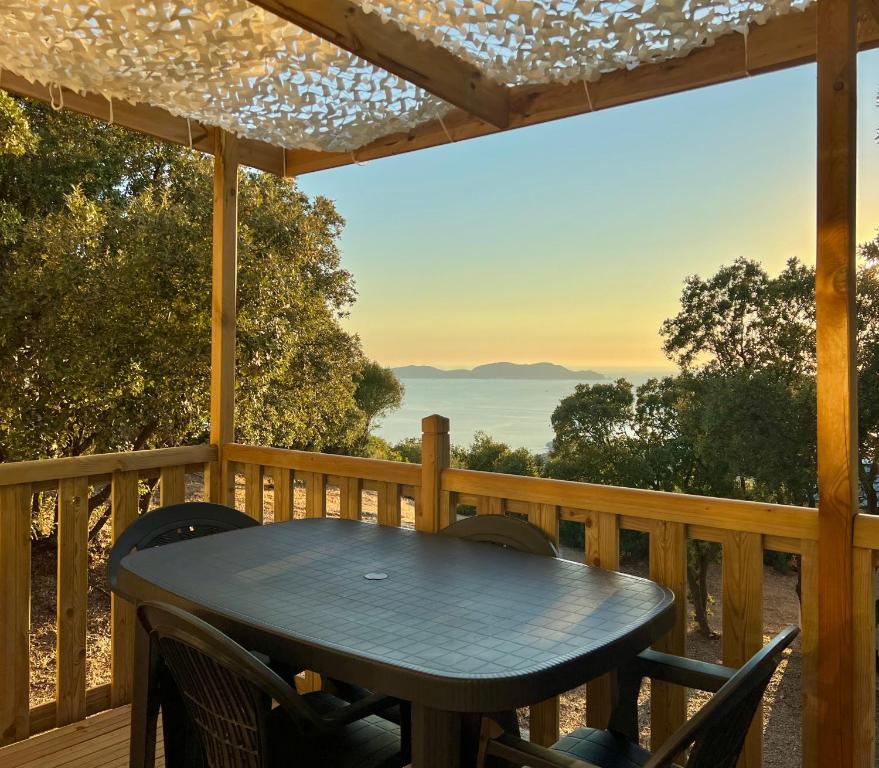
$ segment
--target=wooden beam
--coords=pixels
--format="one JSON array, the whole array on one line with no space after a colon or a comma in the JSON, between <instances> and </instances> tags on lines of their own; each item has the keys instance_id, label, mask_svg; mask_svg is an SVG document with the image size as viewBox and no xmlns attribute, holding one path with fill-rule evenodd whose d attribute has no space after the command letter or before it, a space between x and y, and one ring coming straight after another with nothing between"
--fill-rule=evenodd
<instances>
[{"instance_id":1,"label":"wooden beam","mask_svg":"<svg viewBox=\"0 0 879 768\"><path fill-rule=\"evenodd\" d=\"M197 121L175 116L163 109L145 104L132 104L119 100L113 100L112 123L181 146L189 146L201 152L213 154L218 129L204 125ZM284 150L270 144L250 139L239 139L239 162L243 165L265 171L280 176L284 175ZM92 93L81 95L74 91L62 88L64 108L109 123L111 117L110 102L103 96ZM0 87L12 94L50 103L48 86L31 82L7 70L0 69Z\"/></svg>"},{"instance_id":2,"label":"wooden beam","mask_svg":"<svg viewBox=\"0 0 879 768\"><path fill-rule=\"evenodd\" d=\"M817 251L816 278L818 473L819 503L818 551L818 764L850 768L854 763L854 717L852 692L855 686L853 627L853 543L854 519L858 505L857 460L857 380L855 332L856 88L856 0L820 0L817 9Z\"/></svg>"},{"instance_id":3,"label":"wooden beam","mask_svg":"<svg viewBox=\"0 0 879 768\"><path fill-rule=\"evenodd\" d=\"M812 5L803 12L793 12L750 28L746 55L744 37L738 33L731 33L718 39L712 47L697 50L685 57L606 74L589 86L589 100L581 82L511 88L511 116L509 129L518 128L712 85L809 63L815 61L816 6ZM294 176L400 154L449 143L496 133L496 129L460 110L453 110L442 121L429 121L407 132L394 133L376 140L354 152L335 153L296 149L287 151L286 173ZM859 24L859 48L865 50L879 46L879 24L866 9Z\"/></svg>"},{"instance_id":4,"label":"wooden beam","mask_svg":"<svg viewBox=\"0 0 879 768\"><path fill-rule=\"evenodd\" d=\"M223 504L234 505L234 476L229 462L223 454L223 445L234 441L234 402L236 326L237 244L238 141L234 135L217 130L215 149L213 232L211 377L211 443L217 446L219 451L218 472L213 473L208 484L211 499Z\"/></svg>"},{"instance_id":5,"label":"wooden beam","mask_svg":"<svg viewBox=\"0 0 879 768\"><path fill-rule=\"evenodd\" d=\"M441 522L440 517L443 471L450 466L450 454L449 419L438 415L432 415L422 419L421 504L416 507L415 524L416 530L434 533L440 531Z\"/></svg>"},{"instance_id":6,"label":"wooden beam","mask_svg":"<svg viewBox=\"0 0 879 768\"><path fill-rule=\"evenodd\" d=\"M367 13L349 0L252 0L255 4L361 58L416 85L480 120L500 129L508 128L510 116L508 88L485 77L477 67L443 48L418 39L392 22L384 23L378 13Z\"/></svg>"}]
</instances>

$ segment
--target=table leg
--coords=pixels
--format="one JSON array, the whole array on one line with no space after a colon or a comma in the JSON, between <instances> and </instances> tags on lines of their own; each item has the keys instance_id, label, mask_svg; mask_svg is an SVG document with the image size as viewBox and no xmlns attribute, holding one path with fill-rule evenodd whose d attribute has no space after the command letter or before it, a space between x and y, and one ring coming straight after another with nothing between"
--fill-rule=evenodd
<instances>
[{"instance_id":1,"label":"table leg","mask_svg":"<svg viewBox=\"0 0 879 768\"><path fill-rule=\"evenodd\" d=\"M159 701L157 686L158 664L159 660L148 633L138 621L135 626L134 659L134 674L131 713L129 756L129 768L154 768L155 760L157 724Z\"/></svg>"},{"instance_id":2,"label":"table leg","mask_svg":"<svg viewBox=\"0 0 879 768\"><path fill-rule=\"evenodd\" d=\"M461 768L462 727L462 714L458 713L436 710L413 702L412 707L412 768Z\"/></svg>"}]
</instances>

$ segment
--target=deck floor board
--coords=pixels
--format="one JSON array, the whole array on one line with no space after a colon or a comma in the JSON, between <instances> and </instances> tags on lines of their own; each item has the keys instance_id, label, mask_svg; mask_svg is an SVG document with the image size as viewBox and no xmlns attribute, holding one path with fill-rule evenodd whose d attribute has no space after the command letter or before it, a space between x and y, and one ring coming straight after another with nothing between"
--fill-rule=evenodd
<instances>
[{"instance_id":1,"label":"deck floor board","mask_svg":"<svg viewBox=\"0 0 879 768\"><path fill-rule=\"evenodd\" d=\"M28 739L0 749L0 768L93 768L128 768L128 750L130 706L125 706L94 715L83 721L35 735ZM160 723L157 747L156 768L164 768L163 749Z\"/></svg>"}]
</instances>

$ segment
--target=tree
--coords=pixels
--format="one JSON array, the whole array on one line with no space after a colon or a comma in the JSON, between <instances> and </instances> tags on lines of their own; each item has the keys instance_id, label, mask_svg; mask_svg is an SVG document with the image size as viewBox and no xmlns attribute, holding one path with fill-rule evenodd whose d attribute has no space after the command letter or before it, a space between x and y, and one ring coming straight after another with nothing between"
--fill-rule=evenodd
<instances>
[{"instance_id":1,"label":"tree","mask_svg":"<svg viewBox=\"0 0 879 768\"><path fill-rule=\"evenodd\" d=\"M366 431L369 432L376 424L376 420L381 418L391 411L400 407L405 391L404 386L392 369L385 367L374 361L367 361L363 366L357 378L357 387L355 393L355 399L366 420Z\"/></svg>"},{"instance_id":2,"label":"tree","mask_svg":"<svg viewBox=\"0 0 879 768\"><path fill-rule=\"evenodd\" d=\"M36 104L6 99L0 102L0 119L21 137L4 140L0 163L0 214L4 223L0 243L0 355L5 363L0 381L0 462L201 442L207 438L209 417L212 164L195 153ZM355 398L365 362L358 338L344 331L339 323L356 297L352 276L341 267L337 241L344 223L328 199L309 199L289 182L273 176L242 171L239 192L239 272L236 407L236 440L289 447L337 451L356 449L368 419ZM94 507L106 499L106 489L91 498Z\"/></svg>"},{"instance_id":3,"label":"tree","mask_svg":"<svg viewBox=\"0 0 879 768\"><path fill-rule=\"evenodd\" d=\"M535 476L539 474L540 466L539 458L525 448L511 449L508 444L494 440L484 432L477 432L470 446L466 447L455 446L452 450L452 461L454 465L470 470L518 475Z\"/></svg>"}]
</instances>

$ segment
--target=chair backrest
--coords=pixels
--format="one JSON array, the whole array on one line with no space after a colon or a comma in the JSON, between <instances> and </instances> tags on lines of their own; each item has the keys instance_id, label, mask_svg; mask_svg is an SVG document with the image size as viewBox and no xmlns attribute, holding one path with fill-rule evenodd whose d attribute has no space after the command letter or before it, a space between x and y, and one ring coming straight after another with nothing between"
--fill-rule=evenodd
<instances>
[{"instance_id":1,"label":"chair backrest","mask_svg":"<svg viewBox=\"0 0 879 768\"><path fill-rule=\"evenodd\" d=\"M737 671L697 713L674 733L652 756L643 768L670 768L681 754L690 749L686 768L734 768L742 750L746 735L768 684L780 662L784 651L799 633L799 628L791 626L784 629Z\"/></svg>"},{"instance_id":2,"label":"chair backrest","mask_svg":"<svg viewBox=\"0 0 879 768\"><path fill-rule=\"evenodd\" d=\"M131 552L175 542L259 525L258 521L233 508L209 502L188 502L162 507L141 516L125 529L113 545L108 560L109 584L115 589L119 564L123 558Z\"/></svg>"},{"instance_id":3,"label":"chair backrest","mask_svg":"<svg viewBox=\"0 0 879 768\"><path fill-rule=\"evenodd\" d=\"M169 605L147 602L138 606L138 618L157 646L158 652L174 681L199 738L208 768L267 768L269 764L269 736L267 718L273 699L291 715L291 727L303 729L300 734L290 733L291 738L316 732L321 726L315 714L292 687L240 645L216 628L184 610Z\"/></svg>"},{"instance_id":4,"label":"chair backrest","mask_svg":"<svg viewBox=\"0 0 879 768\"><path fill-rule=\"evenodd\" d=\"M537 527L525 521L502 515L477 515L461 519L441 530L442 534L462 539L489 543L532 554L554 557L558 557L558 551L554 543Z\"/></svg>"}]
</instances>

